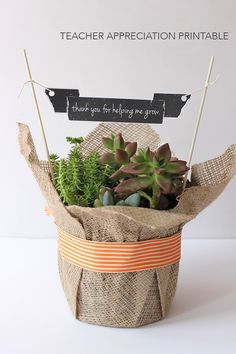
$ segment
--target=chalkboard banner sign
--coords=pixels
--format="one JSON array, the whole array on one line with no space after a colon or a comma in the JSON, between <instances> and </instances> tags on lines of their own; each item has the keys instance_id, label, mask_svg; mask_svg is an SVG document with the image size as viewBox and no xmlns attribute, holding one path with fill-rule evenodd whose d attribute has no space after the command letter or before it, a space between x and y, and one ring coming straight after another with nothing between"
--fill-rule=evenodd
<instances>
[{"instance_id":1,"label":"chalkboard banner sign","mask_svg":"<svg viewBox=\"0 0 236 354\"><path fill-rule=\"evenodd\" d=\"M53 106L55 112L68 113L69 120L80 121L97 121L139 123L146 123L161 124L164 117L168 117L177 118L180 114L183 107L190 97L190 95L182 94L164 94L154 93L153 100L133 99L103 98L85 97L80 97L79 90L69 89L62 89L50 88L45 90L45 92L49 98Z\"/></svg>"}]
</instances>

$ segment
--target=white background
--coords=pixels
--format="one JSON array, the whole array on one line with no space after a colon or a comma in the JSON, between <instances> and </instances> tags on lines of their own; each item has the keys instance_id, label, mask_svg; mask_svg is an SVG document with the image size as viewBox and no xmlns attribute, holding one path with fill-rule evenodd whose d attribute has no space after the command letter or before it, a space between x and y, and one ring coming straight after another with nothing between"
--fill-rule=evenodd
<instances>
[{"instance_id":1,"label":"white background","mask_svg":"<svg viewBox=\"0 0 236 354\"><path fill-rule=\"evenodd\" d=\"M54 237L54 226L52 220L44 215L45 202L27 166L18 151L16 121L26 122L31 128L40 158L45 158L31 94L30 87L26 86L20 98L17 96L24 82L28 79L23 60L22 48L27 49L34 79L49 87L78 88L82 96L141 98L151 99L154 92L191 92L203 86L205 79L210 56L214 54L216 58L212 77L213 81L219 72L221 77L209 91L193 161L201 162L219 155L232 143L236 143L235 104L235 65L236 59L235 44L236 28L235 19L236 3L232 0L181 0L177 1L131 0L91 0L77 1L43 0L37 1L15 0L6 2L1 0L0 26L1 44L0 69L1 85L1 121L0 138L2 162L1 167L1 211L0 236L35 237ZM230 31L230 41L101 41L61 41L59 31ZM184 237L235 237L236 218L235 213L236 187L234 179L223 194L195 220L185 227ZM54 113L48 99L41 88L37 88L38 96L49 144L50 151L65 155L68 150L63 138L68 135L78 136L85 135L95 127L97 123L85 122L69 122L64 115ZM180 158L187 159L195 121L201 97L200 93L194 95L184 108L179 119L175 120L166 119L164 124L154 126L164 140L168 142Z\"/></svg>"}]
</instances>

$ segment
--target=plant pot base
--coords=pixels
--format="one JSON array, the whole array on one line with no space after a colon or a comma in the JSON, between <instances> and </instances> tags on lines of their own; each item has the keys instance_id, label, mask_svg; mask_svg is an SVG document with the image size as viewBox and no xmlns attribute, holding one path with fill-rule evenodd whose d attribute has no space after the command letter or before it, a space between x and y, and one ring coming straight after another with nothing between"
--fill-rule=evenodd
<instances>
[{"instance_id":1,"label":"plant pot base","mask_svg":"<svg viewBox=\"0 0 236 354\"><path fill-rule=\"evenodd\" d=\"M132 328L146 325L161 320L166 316L174 296L176 289L179 266L179 262L167 267L137 272L123 273L97 273L74 266L62 258L59 253L59 269L62 285L69 304L75 318L83 322L110 327Z\"/></svg>"}]
</instances>

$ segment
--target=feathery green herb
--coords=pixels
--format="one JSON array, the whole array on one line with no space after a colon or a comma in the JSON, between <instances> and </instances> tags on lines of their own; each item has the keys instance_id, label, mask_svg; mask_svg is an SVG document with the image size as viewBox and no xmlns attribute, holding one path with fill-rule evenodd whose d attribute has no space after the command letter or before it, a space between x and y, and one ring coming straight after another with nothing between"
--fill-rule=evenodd
<instances>
[{"instance_id":1,"label":"feathery green herb","mask_svg":"<svg viewBox=\"0 0 236 354\"><path fill-rule=\"evenodd\" d=\"M67 137L66 140L72 145L69 153L67 159L60 159L55 153L50 156L53 168L54 176L56 182L55 186L63 203L67 205L93 206L94 202L98 195L100 190L103 185L114 186L114 181L109 179L110 175L114 172L114 168L108 166L104 166L99 163L100 156L96 151L87 156L83 156L79 145L83 142L83 138L75 138Z\"/></svg>"}]
</instances>

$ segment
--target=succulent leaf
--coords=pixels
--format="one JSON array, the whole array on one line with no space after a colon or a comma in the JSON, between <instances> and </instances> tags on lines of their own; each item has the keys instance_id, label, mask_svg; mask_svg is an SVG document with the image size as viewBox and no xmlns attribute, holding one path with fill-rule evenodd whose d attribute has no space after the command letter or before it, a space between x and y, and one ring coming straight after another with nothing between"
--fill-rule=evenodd
<instances>
[{"instance_id":1,"label":"succulent leaf","mask_svg":"<svg viewBox=\"0 0 236 354\"><path fill-rule=\"evenodd\" d=\"M126 166L122 167L121 170L122 171L127 174L138 175L142 174L149 173L151 172L151 168L148 163L144 163L145 162L141 163L130 163Z\"/></svg>"},{"instance_id":2,"label":"succulent leaf","mask_svg":"<svg viewBox=\"0 0 236 354\"><path fill-rule=\"evenodd\" d=\"M124 149L125 147L125 143L121 133L119 133L115 136L114 141L114 145L113 145L115 150L118 149Z\"/></svg>"},{"instance_id":3,"label":"succulent leaf","mask_svg":"<svg viewBox=\"0 0 236 354\"><path fill-rule=\"evenodd\" d=\"M129 158L133 156L136 153L137 149L137 142L132 142L134 143L128 143L125 148L125 150L127 153L129 157Z\"/></svg>"},{"instance_id":4,"label":"succulent leaf","mask_svg":"<svg viewBox=\"0 0 236 354\"><path fill-rule=\"evenodd\" d=\"M115 160L118 164L123 165L127 164L129 160L129 158L128 154L125 150L117 149L115 153Z\"/></svg>"},{"instance_id":5,"label":"succulent leaf","mask_svg":"<svg viewBox=\"0 0 236 354\"><path fill-rule=\"evenodd\" d=\"M114 141L114 137L113 139L108 137L103 137L102 139L104 147L105 147L110 150L113 150Z\"/></svg>"},{"instance_id":6,"label":"succulent leaf","mask_svg":"<svg viewBox=\"0 0 236 354\"><path fill-rule=\"evenodd\" d=\"M103 205L103 197L106 191L110 192L111 193L112 193L112 189L111 189L107 187L102 186L100 189L99 194L99 199L102 205Z\"/></svg>"},{"instance_id":7,"label":"succulent leaf","mask_svg":"<svg viewBox=\"0 0 236 354\"><path fill-rule=\"evenodd\" d=\"M120 180L126 177L128 177L127 173L124 173L122 170L122 166L120 169L113 173L110 177L110 179L116 180Z\"/></svg>"},{"instance_id":8,"label":"succulent leaf","mask_svg":"<svg viewBox=\"0 0 236 354\"><path fill-rule=\"evenodd\" d=\"M140 163L144 162L144 161L143 157L139 156L140 155L136 155L131 158L131 162Z\"/></svg>"},{"instance_id":9,"label":"succulent leaf","mask_svg":"<svg viewBox=\"0 0 236 354\"><path fill-rule=\"evenodd\" d=\"M145 152L145 161L152 161L154 156L154 152L151 151L149 147L148 147Z\"/></svg>"},{"instance_id":10,"label":"succulent leaf","mask_svg":"<svg viewBox=\"0 0 236 354\"><path fill-rule=\"evenodd\" d=\"M131 160L133 162L141 163L144 162L151 162L153 158L154 154L154 152L150 150L149 146L146 150L141 149L139 150L137 155L133 156Z\"/></svg>"},{"instance_id":11,"label":"succulent leaf","mask_svg":"<svg viewBox=\"0 0 236 354\"><path fill-rule=\"evenodd\" d=\"M100 199L96 199L94 202L94 206L95 208L103 206L102 201L101 203Z\"/></svg>"},{"instance_id":12,"label":"succulent leaf","mask_svg":"<svg viewBox=\"0 0 236 354\"><path fill-rule=\"evenodd\" d=\"M122 181L119 185L115 187L114 191L119 194L127 194L137 192L137 191L145 189L151 186L153 181L153 179L151 176L148 176L144 177L138 177L132 178Z\"/></svg>"},{"instance_id":13,"label":"succulent leaf","mask_svg":"<svg viewBox=\"0 0 236 354\"><path fill-rule=\"evenodd\" d=\"M186 161L180 160L176 160L178 161L169 161L165 167L166 172L171 173L169 174L174 174L181 175L188 171L189 169L186 164Z\"/></svg>"},{"instance_id":14,"label":"succulent leaf","mask_svg":"<svg viewBox=\"0 0 236 354\"><path fill-rule=\"evenodd\" d=\"M138 154L132 157L131 160L133 162L135 162L140 163L145 162L146 158L145 151L142 149L141 148L138 152Z\"/></svg>"},{"instance_id":15,"label":"succulent leaf","mask_svg":"<svg viewBox=\"0 0 236 354\"><path fill-rule=\"evenodd\" d=\"M99 162L104 165L108 164L111 165L109 164L114 164L115 162L114 154L110 152L106 152L100 157Z\"/></svg>"},{"instance_id":16,"label":"succulent leaf","mask_svg":"<svg viewBox=\"0 0 236 354\"><path fill-rule=\"evenodd\" d=\"M139 194L137 193L133 193L135 194L132 194L128 197L126 198L124 202L125 202L125 205L134 207L138 207L140 203L141 198Z\"/></svg>"},{"instance_id":17,"label":"succulent leaf","mask_svg":"<svg viewBox=\"0 0 236 354\"><path fill-rule=\"evenodd\" d=\"M111 192L107 190L107 192L106 190L103 196L102 201L103 206L115 205L114 204L114 202L113 197Z\"/></svg>"},{"instance_id":18,"label":"succulent leaf","mask_svg":"<svg viewBox=\"0 0 236 354\"><path fill-rule=\"evenodd\" d=\"M169 161L171 157L171 151L168 143L167 143L160 146L155 153L155 157L160 166L165 166Z\"/></svg>"},{"instance_id":19,"label":"succulent leaf","mask_svg":"<svg viewBox=\"0 0 236 354\"><path fill-rule=\"evenodd\" d=\"M161 174L156 177L158 185L160 186L161 190L164 194L170 193L172 190L172 181L170 177L169 176L161 175Z\"/></svg>"}]
</instances>

